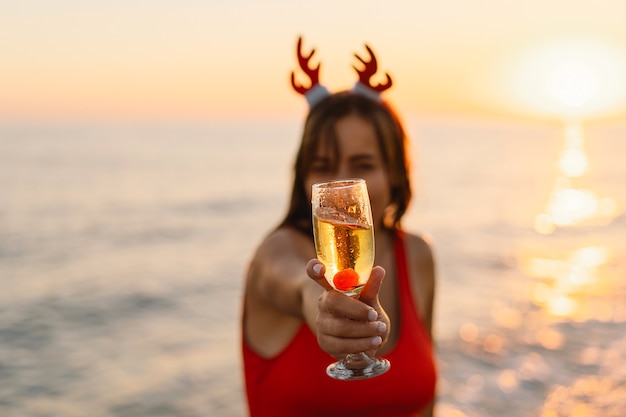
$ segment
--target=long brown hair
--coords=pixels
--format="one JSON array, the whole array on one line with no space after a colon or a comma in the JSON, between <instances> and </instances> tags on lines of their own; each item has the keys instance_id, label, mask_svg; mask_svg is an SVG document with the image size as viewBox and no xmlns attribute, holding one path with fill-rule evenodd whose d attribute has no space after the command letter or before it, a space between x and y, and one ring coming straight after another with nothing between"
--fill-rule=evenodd
<instances>
[{"instance_id":1,"label":"long brown hair","mask_svg":"<svg viewBox=\"0 0 626 417\"><path fill-rule=\"evenodd\" d=\"M310 169L313 156L322 142L328 143L332 148L337 149L337 141L335 133L335 125L338 120L349 115L357 115L371 122L375 130L384 163L388 172L391 195L391 203L386 212L384 228L398 228L402 217L406 211L412 195L409 176L410 166L407 149L407 138L399 118L387 103L369 98L362 95L347 91L330 95L317 104L311 109L305 122L301 143L295 161L293 183L290 204L286 215L281 225L290 225L312 235L311 204L308 199L304 184Z\"/></svg>"}]
</instances>

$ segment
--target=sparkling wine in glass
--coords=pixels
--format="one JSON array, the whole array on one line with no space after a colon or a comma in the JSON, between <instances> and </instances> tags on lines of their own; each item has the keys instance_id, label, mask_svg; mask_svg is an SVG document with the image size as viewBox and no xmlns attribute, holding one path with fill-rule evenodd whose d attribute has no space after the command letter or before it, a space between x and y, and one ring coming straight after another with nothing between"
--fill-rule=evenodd
<instances>
[{"instance_id":1,"label":"sparkling wine in glass","mask_svg":"<svg viewBox=\"0 0 626 417\"><path fill-rule=\"evenodd\" d=\"M333 288L349 296L357 297L368 280L373 266L375 253L373 224L369 197L365 181L361 179L344 179L314 184L312 188L312 209L314 237L317 257L325 266L325 278ZM382 358L372 358L363 352L355 354L349 354L341 361L331 364L327 369L327 374L335 379L346 380L364 379L381 375L391 367L389 361Z\"/></svg>"}]
</instances>

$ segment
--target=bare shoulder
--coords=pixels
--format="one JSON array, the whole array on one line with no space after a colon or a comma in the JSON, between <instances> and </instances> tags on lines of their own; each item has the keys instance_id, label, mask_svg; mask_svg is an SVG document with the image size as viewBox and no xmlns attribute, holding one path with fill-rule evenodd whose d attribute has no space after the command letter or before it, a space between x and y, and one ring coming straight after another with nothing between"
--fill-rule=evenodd
<instances>
[{"instance_id":1,"label":"bare shoulder","mask_svg":"<svg viewBox=\"0 0 626 417\"><path fill-rule=\"evenodd\" d=\"M419 291L426 294L431 294L434 292L435 280L435 262L432 248L430 243L425 237L416 234L406 233L406 240L407 252L412 271L411 277L413 282Z\"/></svg>"},{"instance_id":2,"label":"bare shoulder","mask_svg":"<svg viewBox=\"0 0 626 417\"><path fill-rule=\"evenodd\" d=\"M420 235L409 233L405 233L405 243L411 271L411 283L416 306L427 330L432 333L433 310L435 294L435 262L431 245L428 239Z\"/></svg>"},{"instance_id":3,"label":"bare shoulder","mask_svg":"<svg viewBox=\"0 0 626 417\"><path fill-rule=\"evenodd\" d=\"M298 282L308 278L305 272L306 264L310 259L316 257L312 238L306 234L291 227L281 227L271 232L261 243L252 257L247 276L247 293L251 296L258 296L260 301L278 308L280 304L276 296L286 291L291 294L290 298L296 298L295 292L298 288Z\"/></svg>"},{"instance_id":4,"label":"bare shoulder","mask_svg":"<svg viewBox=\"0 0 626 417\"><path fill-rule=\"evenodd\" d=\"M434 259L433 250L429 241L429 239L421 235L410 233L405 233L406 238L407 252L412 264L421 265L425 267L434 266Z\"/></svg>"},{"instance_id":5,"label":"bare shoulder","mask_svg":"<svg viewBox=\"0 0 626 417\"><path fill-rule=\"evenodd\" d=\"M311 237L291 227L280 227L272 232L261 242L254 255L253 262L259 262L263 263L267 262L272 263L281 258L289 258L293 257L311 259L313 245Z\"/></svg>"}]
</instances>

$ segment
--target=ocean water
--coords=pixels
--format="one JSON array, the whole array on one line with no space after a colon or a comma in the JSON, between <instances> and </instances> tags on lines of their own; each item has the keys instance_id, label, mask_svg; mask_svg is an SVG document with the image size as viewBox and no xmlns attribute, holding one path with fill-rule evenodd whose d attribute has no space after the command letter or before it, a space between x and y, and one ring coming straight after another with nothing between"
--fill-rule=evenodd
<instances>
[{"instance_id":1,"label":"ocean water","mask_svg":"<svg viewBox=\"0 0 626 417\"><path fill-rule=\"evenodd\" d=\"M239 353L240 299L245 268L255 246L284 213L299 130L298 124L247 122L198 125L3 125L0 129L0 413L4 417L220 416L246 416ZM626 215L625 125L570 126L422 119L407 122L411 134L415 200L405 219L405 228L428 236L436 252L438 278L435 332L440 375L437 417L510 416L626 416Z\"/></svg>"}]
</instances>

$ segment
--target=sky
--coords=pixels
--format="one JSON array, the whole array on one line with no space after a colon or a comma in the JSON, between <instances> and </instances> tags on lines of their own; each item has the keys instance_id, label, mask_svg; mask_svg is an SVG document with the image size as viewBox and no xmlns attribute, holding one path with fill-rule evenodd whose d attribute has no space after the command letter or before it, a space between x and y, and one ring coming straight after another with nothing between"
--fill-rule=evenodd
<instances>
[{"instance_id":1,"label":"sky","mask_svg":"<svg viewBox=\"0 0 626 417\"><path fill-rule=\"evenodd\" d=\"M626 118L626 24L626 3L622 0L446 0L378 1L214 0L22 0L0 2L0 120L80 120L84 119L203 120L218 118L292 118L306 111L306 102L291 89L289 78L292 70L298 71L295 52L297 37L303 35L305 50L317 49L312 61L321 63L320 81L332 91L351 88L356 80L354 52L366 57L365 42L375 51L381 73L390 72L395 84L384 96L405 114L550 120L574 118L610 120Z\"/></svg>"}]
</instances>

